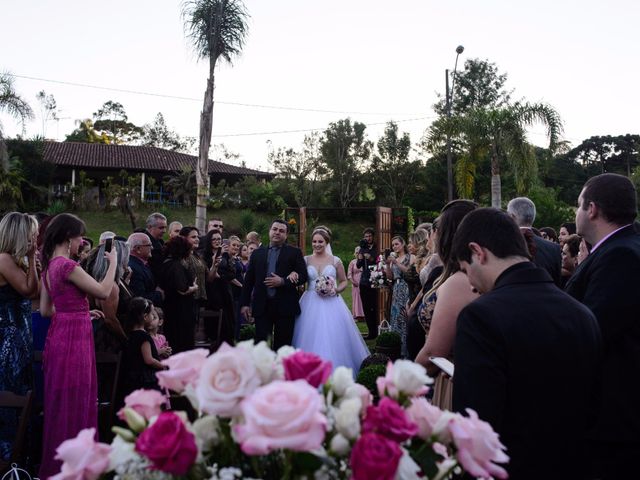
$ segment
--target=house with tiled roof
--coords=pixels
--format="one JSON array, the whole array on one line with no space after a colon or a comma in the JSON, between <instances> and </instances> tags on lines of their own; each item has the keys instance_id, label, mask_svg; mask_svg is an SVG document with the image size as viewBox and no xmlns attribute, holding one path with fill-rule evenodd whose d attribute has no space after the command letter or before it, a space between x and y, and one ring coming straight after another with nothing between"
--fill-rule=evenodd
<instances>
[{"instance_id":1,"label":"house with tiled roof","mask_svg":"<svg viewBox=\"0 0 640 480\"><path fill-rule=\"evenodd\" d=\"M75 186L77 176L80 171L86 172L88 177L94 179L96 186L108 176L117 177L122 169L134 175L141 174L141 197L145 198L145 186L149 178L154 178L159 186L164 177L180 171L186 166L196 169L198 157L186 154L154 147L123 145L110 145L94 143L66 142L57 142L47 141L44 146L43 159L56 165L55 181L59 190L67 185ZM275 174L228 164L209 159L209 167L210 185L216 185L221 180L225 180L229 183L234 183L244 177L252 176L262 180L272 179Z\"/></svg>"}]
</instances>

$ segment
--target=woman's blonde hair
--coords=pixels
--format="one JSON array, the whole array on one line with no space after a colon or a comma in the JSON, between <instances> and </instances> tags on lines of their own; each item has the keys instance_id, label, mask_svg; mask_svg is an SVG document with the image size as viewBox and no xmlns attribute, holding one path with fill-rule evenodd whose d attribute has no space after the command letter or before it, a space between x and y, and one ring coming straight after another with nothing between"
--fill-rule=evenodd
<instances>
[{"instance_id":1,"label":"woman's blonde hair","mask_svg":"<svg viewBox=\"0 0 640 480\"><path fill-rule=\"evenodd\" d=\"M34 237L38 230L38 224L36 218L26 213L14 212L10 212L4 216L0 222L0 253L6 253L12 256L17 265L24 269L28 268L25 258L29 250L32 246L31 241L35 241Z\"/></svg>"},{"instance_id":2,"label":"woman's blonde hair","mask_svg":"<svg viewBox=\"0 0 640 480\"><path fill-rule=\"evenodd\" d=\"M312 233L311 238L317 234L318 234L324 239L326 243L330 243L331 237L331 231L329 228L322 225L320 225L315 227Z\"/></svg>"},{"instance_id":3,"label":"woman's blonde hair","mask_svg":"<svg viewBox=\"0 0 640 480\"><path fill-rule=\"evenodd\" d=\"M422 228L418 228L417 230L412 233L408 236L409 243L413 244L417 247L416 256L417 257L416 264L416 270L419 271L426 265L426 260L430 252L427 247L427 243L430 235L428 230Z\"/></svg>"}]
</instances>

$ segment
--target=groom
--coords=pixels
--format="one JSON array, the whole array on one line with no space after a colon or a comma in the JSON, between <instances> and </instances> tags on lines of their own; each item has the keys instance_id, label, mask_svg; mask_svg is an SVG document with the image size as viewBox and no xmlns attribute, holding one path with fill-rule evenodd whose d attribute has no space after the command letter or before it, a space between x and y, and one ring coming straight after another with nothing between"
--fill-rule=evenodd
<instances>
[{"instance_id":1,"label":"groom","mask_svg":"<svg viewBox=\"0 0 640 480\"><path fill-rule=\"evenodd\" d=\"M298 284L304 284L307 280L306 266L301 250L286 244L288 225L284 220L273 220L269 233L269 247L262 246L252 253L244 282L240 302L242 315L249 321L253 316L256 327L256 342L266 340L273 335L273 349L276 350L284 345L291 345L293 335L295 318L300 312L297 290ZM293 282L287 278L293 272L297 272L297 281Z\"/></svg>"}]
</instances>

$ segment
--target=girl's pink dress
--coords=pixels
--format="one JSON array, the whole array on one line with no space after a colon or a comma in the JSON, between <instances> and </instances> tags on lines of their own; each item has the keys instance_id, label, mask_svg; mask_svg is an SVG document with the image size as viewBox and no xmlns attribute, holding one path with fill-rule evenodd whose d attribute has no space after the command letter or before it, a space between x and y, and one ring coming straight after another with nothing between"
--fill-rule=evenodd
<instances>
[{"instance_id":1,"label":"girl's pink dress","mask_svg":"<svg viewBox=\"0 0 640 480\"><path fill-rule=\"evenodd\" d=\"M353 282L352 285L352 314L354 318L364 317L363 308L359 290L359 286L362 270L356 267L356 261L355 259L350 262L348 269L348 279Z\"/></svg>"},{"instance_id":2,"label":"girl's pink dress","mask_svg":"<svg viewBox=\"0 0 640 480\"><path fill-rule=\"evenodd\" d=\"M78 263L63 257L56 257L50 261L47 270L49 282L44 282L55 309L47 337L43 357L44 381L44 421L42 462L39 477L44 480L60 472L61 462L54 459L57 447L64 441L77 435L80 430L93 427L97 429L97 379L93 335L87 296L67 279Z\"/></svg>"}]
</instances>

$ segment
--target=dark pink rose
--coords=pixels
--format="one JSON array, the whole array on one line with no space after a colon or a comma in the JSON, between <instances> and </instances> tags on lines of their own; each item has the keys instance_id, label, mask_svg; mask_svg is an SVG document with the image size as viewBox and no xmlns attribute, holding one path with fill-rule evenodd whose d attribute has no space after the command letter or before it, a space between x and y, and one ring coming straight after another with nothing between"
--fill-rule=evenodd
<instances>
[{"instance_id":1,"label":"dark pink rose","mask_svg":"<svg viewBox=\"0 0 640 480\"><path fill-rule=\"evenodd\" d=\"M185 475L189 470L195 461L198 453L194 434L187 430L181 418L173 412L163 412L158 417L156 421L139 436L136 442L136 451L148 458L152 463L153 467L164 472L176 475Z\"/></svg>"},{"instance_id":2,"label":"dark pink rose","mask_svg":"<svg viewBox=\"0 0 640 480\"><path fill-rule=\"evenodd\" d=\"M402 450L397 443L381 435L374 433L364 433L357 441L353 447L350 458L350 465L352 472L351 480L368 480L372 479L385 480L394 480L402 454Z\"/></svg>"},{"instance_id":3,"label":"dark pink rose","mask_svg":"<svg viewBox=\"0 0 640 480\"><path fill-rule=\"evenodd\" d=\"M332 363L329 361L325 361L320 357L312 353L299 351L284 358L283 363L285 374L285 379L291 381L300 379L305 380L311 385L316 388L325 383L331 374L332 370Z\"/></svg>"},{"instance_id":4,"label":"dark pink rose","mask_svg":"<svg viewBox=\"0 0 640 480\"><path fill-rule=\"evenodd\" d=\"M412 437L417 434L419 430L417 425L408 418L404 410L393 400L387 397L383 397L377 406L369 406L366 411L366 415L363 422L363 432L376 432L388 438L397 442L402 442Z\"/></svg>"}]
</instances>

